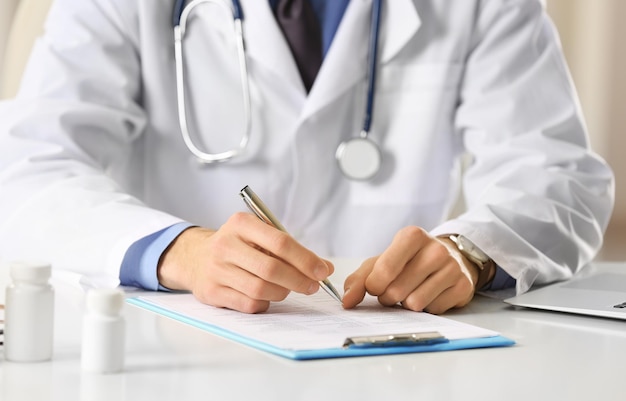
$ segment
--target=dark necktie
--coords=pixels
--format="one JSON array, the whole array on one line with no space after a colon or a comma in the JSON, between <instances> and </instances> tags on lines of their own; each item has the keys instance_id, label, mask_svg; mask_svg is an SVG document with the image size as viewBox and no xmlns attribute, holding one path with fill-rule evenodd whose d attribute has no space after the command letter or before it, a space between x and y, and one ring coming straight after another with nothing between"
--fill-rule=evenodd
<instances>
[{"instance_id":1,"label":"dark necktie","mask_svg":"<svg viewBox=\"0 0 626 401\"><path fill-rule=\"evenodd\" d=\"M278 0L275 13L276 19L288 43L307 91L308 93L312 86L322 62L322 47L321 32L318 20L308 0Z\"/></svg>"}]
</instances>

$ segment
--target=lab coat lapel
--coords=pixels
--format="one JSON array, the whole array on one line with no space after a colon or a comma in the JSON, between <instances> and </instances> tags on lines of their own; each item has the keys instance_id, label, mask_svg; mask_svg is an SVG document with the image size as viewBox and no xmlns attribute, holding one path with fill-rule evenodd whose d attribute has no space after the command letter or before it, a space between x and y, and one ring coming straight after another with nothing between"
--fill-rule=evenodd
<instances>
[{"instance_id":1,"label":"lab coat lapel","mask_svg":"<svg viewBox=\"0 0 626 401\"><path fill-rule=\"evenodd\" d=\"M367 66L372 0L352 0L346 11L317 77L301 116L302 120L312 115L359 82L364 82L367 72ZM412 0L394 0L383 2L378 50L379 54L379 64L385 64L395 56L415 34L421 25L421 21Z\"/></svg>"},{"instance_id":2,"label":"lab coat lapel","mask_svg":"<svg viewBox=\"0 0 626 401\"><path fill-rule=\"evenodd\" d=\"M388 62L400 51L417 32L421 25L421 20L417 8L412 0L383 1L383 11L381 19L381 33L379 49L380 57L380 63L384 64Z\"/></svg>"},{"instance_id":3,"label":"lab coat lapel","mask_svg":"<svg viewBox=\"0 0 626 401\"><path fill-rule=\"evenodd\" d=\"M302 121L314 114L359 82L364 82L367 72L367 63L372 4L370 0L352 0L347 9L305 104L301 114ZM302 94L303 100L306 96L304 87L291 52L277 23L267 0L242 0L247 57L251 64L257 63L270 70L278 77L277 84L286 84ZM393 0L383 2L379 43L379 63L384 64L393 58L415 34L422 23L412 0Z\"/></svg>"},{"instance_id":4,"label":"lab coat lapel","mask_svg":"<svg viewBox=\"0 0 626 401\"><path fill-rule=\"evenodd\" d=\"M251 65L257 63L270 70L279 78L278 83L287 83L304 94L305 90L296 65L284 36L277 23L273 14L268 0L241 0L244 17L243 23L244 35L246 43L246 54Z\"/></svg>"}]
</instances>

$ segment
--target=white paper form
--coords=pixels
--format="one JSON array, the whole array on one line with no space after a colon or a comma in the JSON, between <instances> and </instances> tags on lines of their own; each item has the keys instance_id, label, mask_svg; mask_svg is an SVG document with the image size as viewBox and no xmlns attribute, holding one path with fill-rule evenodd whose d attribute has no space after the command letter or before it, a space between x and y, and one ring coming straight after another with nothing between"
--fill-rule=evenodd
<instances>
[{"instance_id":1,"label":"white paper form","mask_svg":"<svg viewBox=\"0 0 626 401\"><path fill-rule=\"evenodd\" d=\"M450 340L478 338L498 336L495 332L435 315L410 311L400 308L383 307L371 296L354 310L344 310L339 303L321 291L314 295L309 296L293 293L284 301L272 304L267 312L256 314L247 314L227 309L213 307L200 303L190 294L174 294L138 297L140 301L184 317L225 330L237 336L268 344L280 349L303 350L316 350L342 347L347 337L429 332L436 331Z\"/></svg>"}]
</instances>

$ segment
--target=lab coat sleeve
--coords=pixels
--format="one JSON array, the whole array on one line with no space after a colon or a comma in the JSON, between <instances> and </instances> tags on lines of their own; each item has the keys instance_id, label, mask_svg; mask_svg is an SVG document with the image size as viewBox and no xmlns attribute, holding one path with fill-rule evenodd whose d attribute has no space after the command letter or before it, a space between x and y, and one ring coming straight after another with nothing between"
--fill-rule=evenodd
<instances>
[{"instance_id":1,"label":"lab coat sleeve","mask_svg":"<svg viewBox=\"0 0 626 401\"><path fill-rule=\"evenodd\" d=\"M136 172L135 178L122 181L111 178L128 165L132 147L138 146L146 124L146 117L139 103L141 90L140 63L137 49L136 2L91 0L58 0L51 7L44 36L36 42L17 99L0 103L0 259L7 261L18 259L34 259L49 261L54 268L75 272L83 277L83 284L90 286L117 286L121 261L128 247L139 238L181 221L176 217L151 209L131 193L140 193L142 172Z\"/></svg>"},{"instance_id":2,"label":"lab coat sleeve","mask_svg":"<svg viewBox=\"0 0 626 401\"><path fill-rule=\"evenodd\" d=\"M456 124L472 160L463 178L466 212L433 230L434 234L463 233L490 255L498 265L517 280L516 288L518 293L526 291L533 285L566 279L594 258L601 246L614 203L614 177L608 165L590 149L587 133L576 94L563 58L557 34L539 1L512 0L508 1L484 1L478 14L460 95L460 102L456 116Z\"/></svg>"}]
</instances>

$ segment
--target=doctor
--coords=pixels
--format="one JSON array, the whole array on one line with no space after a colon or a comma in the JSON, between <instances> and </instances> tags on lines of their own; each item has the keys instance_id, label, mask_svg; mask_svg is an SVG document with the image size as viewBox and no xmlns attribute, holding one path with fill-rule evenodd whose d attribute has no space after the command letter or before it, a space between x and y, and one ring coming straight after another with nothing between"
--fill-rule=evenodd
<instances>
[{"instance_id":1,"label":"doctor","mask_svg":"<svg viewBox=\"0 0 626 401\"><path fill-rule=\"evenodd\" d=\"M577 99L553 28L539 0L388 0L378 13L376 0L310 0L319 28L308 28L308 37L319 39L321 68L307 71L311 63L296 63L294 51L278 23L282 5L277 1L241 0L240 8L228 1L180 3L170 0L57 0L51 9L44 37L36 43L17 99L0 104L0 256L4 259L33 258L49 260L56 269L76 276L87 286L137 285L146 288L191 290L202 302L247 312L260 312L292 291L310 294L320 289L317 282L333 274L333 266L322 258L337 256L359 257L365 261L345 282L343 306L352 309L369 292L385 306L400 302L408 309L438 313L468 304L477 290L515 286L518 294L536 285L569 278L597 254L612 210L614 182L611 170L591 149ZM237 194L248 183L265 200L292 235L278 231L246 212ZM455 218L448 218L462 183L467 210ZM238 52L235 27L241 24L246 50ZM469 163L461 177L461 156L468 155ZM174 25L178 26L179 47L174 47ZM235 22L232 8L244 15Z\"/></svg>"}]
</instances>

